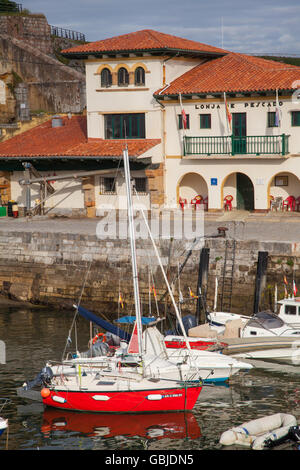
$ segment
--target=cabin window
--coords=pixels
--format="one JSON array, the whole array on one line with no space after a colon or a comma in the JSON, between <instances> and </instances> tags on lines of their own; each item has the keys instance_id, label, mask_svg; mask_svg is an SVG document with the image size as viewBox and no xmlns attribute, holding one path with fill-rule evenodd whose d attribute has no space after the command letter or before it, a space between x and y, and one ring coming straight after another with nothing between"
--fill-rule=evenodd
<instances>
[{"instance_id":1,"label":"cabin window","mask_svg":"<svg viewBox=\"0 0 300 470\"><path fill-rule=\"evenodd\" d=\"M112 75L109 69L108 68L104 68L101 73L101 87L110 87L112 84Z\"/></svg>"},{"instance_id":2,"label":"cabin window","mask_svg":"<svg viewBox=\"0 0 300 470\"><path fill-rule=\"evenodd\" d=\"M145 113L136 113L134 114L113 114L105 115L105 139L126 139L145 138Z\"/></svg>"},{"instance_id":3,"label":"cabin window","mask_svg":"<svg viewBox=\"0 0 300 470\"><path fill-rule=\"evenodd\" d=\"M210 129L211 127L211 114L200 114L200 128L203 129Z\"/></svg>"},{"instance_id":4,"label":"cabin window","mask_svg":"<svg viewBox=\"0 0 300 470\"><path fill-rule=\"evenodd\" d=\"M285 314L290 315L296 315L297 311L296 313L297 308L296 306L290 305L286 305L285 308Z\"/></svg>"}]
</instances>

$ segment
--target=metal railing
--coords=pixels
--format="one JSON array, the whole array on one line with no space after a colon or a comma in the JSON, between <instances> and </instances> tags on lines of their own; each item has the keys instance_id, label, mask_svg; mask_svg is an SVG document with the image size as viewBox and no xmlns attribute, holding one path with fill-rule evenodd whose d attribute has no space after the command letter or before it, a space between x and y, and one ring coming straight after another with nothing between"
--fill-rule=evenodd
<instances>
[{"instance_id":1,"label":"metal railing","mask_svg":"<svg viewBox=\"0 0 300 470\"><path fill-rule=\"evenodd\" d=\"M54 26L50 25L51 29L51 35L63 38L67 38L73 40L81 41L85 42L86 41L85 36L84 34L79 32Z\"/></svg>"},{"instance_id":2,"label":"metal railing","mask_svg":"<svg viewBox=\"0 0 300 470\"><path fill-rule=\"evenodd\" d=\"M289 135L281 134L281 135L247 136L243 137L229 136L195 136L197 137L184 136L183 145L184 143L184 155L247 155L251 154L256 155L287 155L289 152Z\"/></svg>"},{"instance_id":3,"label":"metal railing","mask_svg":"<svg viewBox=\"0 0 300 470\"><path fill-rule=\"evenodd\" d=\"M0 0L0 13L5 12L22 12L23 8L22 9L22 4L17 3L13 2L8 2L10 3L3 2Z\"/></svg>"}]
</instances>

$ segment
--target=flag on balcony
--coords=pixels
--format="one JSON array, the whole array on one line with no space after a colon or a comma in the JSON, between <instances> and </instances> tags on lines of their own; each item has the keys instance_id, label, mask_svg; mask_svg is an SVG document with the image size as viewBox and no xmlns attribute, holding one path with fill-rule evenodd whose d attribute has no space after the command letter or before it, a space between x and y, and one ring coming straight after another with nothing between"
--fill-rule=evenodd
<instances>
[{"instance_id":1,"label":"flag on balcony","mask_svg":"<svg viewBox=\"0 0 300 470\"><path fill-rule=\"evenodd\" d=\"M181 111L182 121L182 125L184 129L187 129L187 116L184 109L182 105L182 103L181 92L179 95Z\"/></svg>"},{"instance_id":2,"label":"flag on balcony","mask_svg":"<svg viewBox=\"0 0 300 470\"><path fill-rule=\"evenodd\" d=\"M229 108L226 97L226 93L224 91L224 99L226 115L227 122L230 130L231 132L232 115L229 110Z\"/></svg>"},{"instance_id":3,"label":"flag on balcony","mask_svg":"<svg viewBox=\"0 0 300 470\"><path fill-rule=\"evenodd\" d=\"M276 103L275 120L275 125L276 127L280 127L281 125L281 110L279 105L278 90L276 90Z\"/></svg>"}]
</instances>

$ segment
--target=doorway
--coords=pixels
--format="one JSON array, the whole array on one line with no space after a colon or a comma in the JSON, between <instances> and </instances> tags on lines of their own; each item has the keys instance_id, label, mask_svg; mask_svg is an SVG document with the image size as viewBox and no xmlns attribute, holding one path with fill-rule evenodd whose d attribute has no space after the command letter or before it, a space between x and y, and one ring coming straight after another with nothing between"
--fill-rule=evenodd
<instances>
[{"instance_id":1,"label":"doorway","mask_svg":"<svg viewBox=\"0 0 300 470\"><path fill-rule=\"evenodd\" d=\"M254 210L254 188L252 182L249 177L242 173L236 173L236 185L237 207L238 210L245 210L249 211Z\"/></svg>"},{"instance_id":2,"label":"doorway","mask_svg":"<svg viewBox=\"0 0 300 470\"><path fill-rule=\"evenodd\" d=\"M232 113L232 131L233 135L232 146L232 154L247 154L247 132L246 113Z\"/></svg>"}]
</instances>

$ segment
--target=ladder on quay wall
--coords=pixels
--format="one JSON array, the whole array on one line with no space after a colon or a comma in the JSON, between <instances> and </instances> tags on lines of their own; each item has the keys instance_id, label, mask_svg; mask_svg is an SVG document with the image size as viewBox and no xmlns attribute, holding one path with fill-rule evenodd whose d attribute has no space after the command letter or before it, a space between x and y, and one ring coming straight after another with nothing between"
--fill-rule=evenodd
<instances>
[{"instance_id":1,"label":"ladder on quay wall","mask_svg":"<svg viewBox=\"0 0 300 470\"><path fill-rule=\"evenodd\" d=\"M225 252L223 268L222 272L221 285L221 306L220 304L221 311L227 312L231 312L232 302L233 281L235 264L236 248L236 240L231 240L227 239L225 246Z\"/></svg>"}]
</instances>

